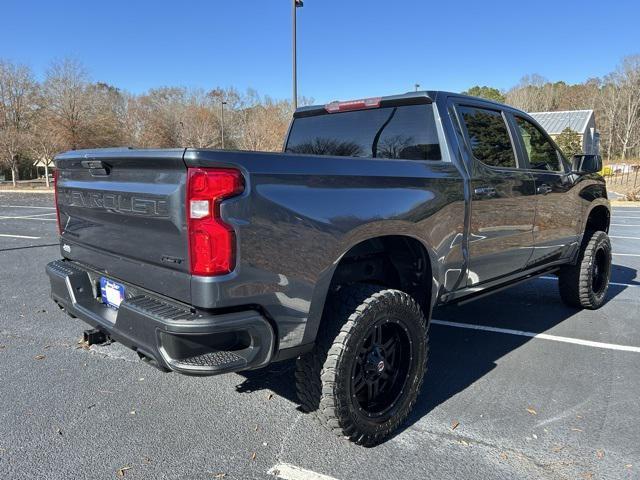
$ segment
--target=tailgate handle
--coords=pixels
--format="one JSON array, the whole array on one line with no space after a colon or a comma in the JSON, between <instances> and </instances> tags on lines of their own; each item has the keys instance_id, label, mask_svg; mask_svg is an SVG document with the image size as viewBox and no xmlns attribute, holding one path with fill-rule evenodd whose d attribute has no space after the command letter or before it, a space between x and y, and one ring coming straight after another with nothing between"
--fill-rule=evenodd
<instances>
[{"instance_id":1,"label":"tailgate handle","mask_svg":"<svg viewBox=\"0 0 640 480\"><path fill-rule=\"evenodd\" d=\"M110 169L109 165L101 161L97 160L85 160L80 163L84 168L88 168L92 176L105 176L109 175Z\"/></svg>"}]
</instances>

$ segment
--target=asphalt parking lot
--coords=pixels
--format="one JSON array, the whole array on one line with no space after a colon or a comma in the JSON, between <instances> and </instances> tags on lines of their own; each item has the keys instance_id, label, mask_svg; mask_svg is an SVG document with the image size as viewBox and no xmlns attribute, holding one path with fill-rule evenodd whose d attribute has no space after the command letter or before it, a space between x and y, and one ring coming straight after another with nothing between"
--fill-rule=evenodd
<instances>
[{"instance_id":1,"label":"asphalt parking lot","mask_svg":"<svg viewBox=\"0 0 640 480\"><path fill-rule=\"evenodd\" d=\"M416 409L404 430L383 445L367 450L330 435L309 416L298 412L294 393L292 363L277 364L263 370L202 379L162 373L138 361L136 355L117 344L83 350L77 343L86 325L67 317L50 301L44 265L59 256L52 194L0 193L0 478L69 478L274 479L274 474L293 479L556 478L640 478L640 208L614 207L611 234L614 251L614 272L606 306L597 311L575 311L561 304L555 278L542 278L466 305L436 310L431 332L431 356L425 386Z\"/></svg>"}]
</instances>

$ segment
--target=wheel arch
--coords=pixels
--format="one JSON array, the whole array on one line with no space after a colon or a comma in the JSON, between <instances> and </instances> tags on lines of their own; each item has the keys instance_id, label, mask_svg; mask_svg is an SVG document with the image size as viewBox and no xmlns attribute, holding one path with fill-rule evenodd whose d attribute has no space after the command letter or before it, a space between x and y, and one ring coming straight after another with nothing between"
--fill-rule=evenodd
<instances>
[{"instance_id":1,"label":"wheel arch","mask_svg":"<svg viewBox=\"0 0 640 480\"><path fill-rule=\"evenodd\" d=\"M351 246L332 264L333 268L322 276L314 289L304 336L303 344L313 343L321 323L327 301L331 298L332 293L344 285L359 283L379 284L382 288L393 288L405 291L414 297L429 320L439 286L435 273L436 258L432 249L421 240L411 235L388 234L361 239Z\"/></svg>"},{"instance_id":2,"label":"wheel arch","mask_svg":"<svg viewBox=\"0 0 640 480\"><path fill-rule=\"evenodd\" d=\"M608 233L609 231L611 216L610 208L608 204L598 202L590 207L584 221L584 233L591 231L597 231L599 230Z\"/></svg>"}]
</instances>

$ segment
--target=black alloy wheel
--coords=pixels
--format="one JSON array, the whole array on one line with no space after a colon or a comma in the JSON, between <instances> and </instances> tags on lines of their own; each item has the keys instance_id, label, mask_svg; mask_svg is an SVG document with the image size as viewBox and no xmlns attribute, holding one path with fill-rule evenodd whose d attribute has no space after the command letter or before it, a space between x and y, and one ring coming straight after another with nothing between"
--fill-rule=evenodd
<instances>
[{"instance_id":1,"label":"black alloy wheel","mask_svg":"<svg viewBox=\"0 0 640 480\"><path fill-rule=\"evenodd\" d=\"M428 356L428 323L420 307L414 299L405 292L391 289L382 289L378 286L357 284L341 288L327 304L314 349L298 359L296 367L296 389L303 410L315 413L322 424L335 434L365 446L376 446L400 427L414 407L423 382Z\"/></svg>"}]
</instances>

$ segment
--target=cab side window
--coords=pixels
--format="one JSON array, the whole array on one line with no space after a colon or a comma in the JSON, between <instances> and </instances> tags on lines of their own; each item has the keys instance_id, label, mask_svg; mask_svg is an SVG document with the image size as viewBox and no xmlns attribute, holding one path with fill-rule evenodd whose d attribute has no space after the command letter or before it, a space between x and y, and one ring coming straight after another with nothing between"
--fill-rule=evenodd
<instances>
[{"instance_id":1,"label":"cab side window","mask_svg":"<svg viewBox=\"0 0 640 480\"><path fill-rule=\"evenodd\" d=\"M516 159L507 126L501 113L497 111L463 105L459 110L467 131L473 154L478 160L489 166L504 168L516 168Z\"/></svg>"},{"instance_id":2,"label":"cab side window","mask_svg":"<svg viewBox=\"0 0 640 480\"><path fill-rule=\"evenodd\" d=\"M552 171L556 172L562 170L561 159L557 150L553 145L537 126L525 119L517 116L515 118L529 161L530 169Z\"/></svg>"}]
</instances>

